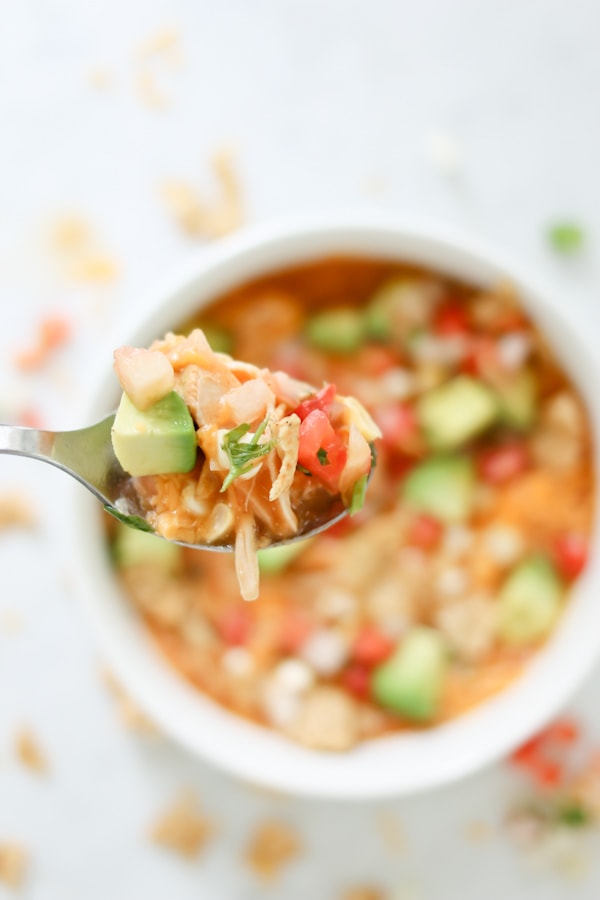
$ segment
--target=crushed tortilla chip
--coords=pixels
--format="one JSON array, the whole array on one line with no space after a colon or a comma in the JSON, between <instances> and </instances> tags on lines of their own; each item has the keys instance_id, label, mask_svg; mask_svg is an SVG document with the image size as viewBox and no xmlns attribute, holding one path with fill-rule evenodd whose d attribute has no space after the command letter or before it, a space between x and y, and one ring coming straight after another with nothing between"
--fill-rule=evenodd
<instances>
[{"instance_id":1,"label":"crushed tortilla chip","mask_svg":"<svg viewBox=\"0 0 600 900\"><path fill-rule=\"evenodd\" d=\"M174 27L164 27L146 39L137 49L136 54L139 59L147 61L156 58L160 58L174 66L180 65L182 61L182 53L180 31Z\"/></svg>"},{"instance_id":2,"label":"crushed tortilla chip","mask_svg":"<svg viewBox=\"0 0 600 900\"><path fill-rule=\"evenodd\" d=\"M0 634L7 635L17 634L23 627L23 619L20 613L14 610L4 609L0 611Z\"/></svg>"},{"instance_id":3,"label":"crushed tortilla chip","mask_svg":"<svg viewBox=\"0 0 600 900\"><path fill-rule=\"evenodd\" d=\"M376 823L383 842L386 848L390 853L395 854L406 851L407 846L407 841L405 829L401 821L395 813L391 810L381 810L377 816Z\"/></svg>"},{"instance_id":4,"label":"crushed tortilla chip","mask_svg":"<svg viewBox=\"0 0 600 900\"><path fill-rule=\"evenodd\" d=\"M127 694L111 672L104 670L103 673L104 680L115 699L119 716L126 728L136 732L151 735L155 735L158 733L155 725L139 708Z\"/></svg>"},{"instance_id":5,"label":"crushed tortilla chip","mask_svg":"<svg viewBox=\"0 0 600 900\"><path fill-rule=\"evenodd\" d=\"M376 887L360 886L347 890L342 896L342 900L386 900L386 894L380 889Z\"/></svg>"},{"instance_id":6,"label":"crushed tortilla chip","mask_svg":"<svg viewBox=\"0 0 600 900\"><path fill-rule=\"evenodd\" d=\"M49 234L50 248L56 256L66 277L73 282L88 284L103 284L112 282L119 277L119 267L115 259L105 250L91 225L81 216L74 214L66 214L59 217L50 225Z\"/></svg>"},{"instance_id":7,"label":"crushed tortilla chip","mask_svg":"<svg viewBox=\"0 0 600 900\"><path fill-rule=\"evenodd\" d=\"M13 843L7 843L0 842L0 881L13 889L21 886L25 878L28 861L28 854L21 845Z\"/></svg>"},{"instance_id":8,"label":"crushed tortilla chip","mask_svg":"<svg viewBox=\"0 0 600 900\"><path fill-rule=\"evenodd\" d=\"M160 816L151 829L151 837L154 842L187 858L195 858L214 834L214 823L200 811L196 797L184 792L173 804L169 809Z\"/></svg>"},{"instance_id":9,"label":"crushed tortilla chip","mask_svg":"<svg viewBox=\"0 0 600 900\"><path fill-rule=\"evenodd\" d=\"M260 825L252 837L247 849L245 856L246 861L250 867L262 880L269 881L278 876L282 868L298 856L301 847L299 839L295 831L285 823L277 821L267 821Z\"/></svg>"},{"instance_id":10,"label":"crushed tortilla chip","mask_svg":"<svg viewBox=\"0 0 600 900\"><path fill-rule=\"evenodd\" d=\"M0 493L0 531L12 528L20 528L31 529L37 527L37 517L32 504L28 498L23 492L16 490Z\"/></svg>"},{"instance_id":11,"label":"crushed tortilla chip","mask_svg":"<svg viewBox=\"0 0 600 900\"><path fill-rule=\"evenodd\" d=\"M138 98L143 105L151 109L160 110L168 108L169 102L166 96L160 89L157 83L155 73L149 70L143 69L136 73L135 80L135 88Z\"/></svg>"},{"instance_id":12,"label":"crushed tortilla chip","mask_svg":"<svg viewBox=\"0 0 600 900\"><path fill-rule=\"evenodd\" d=\"M230 151L220 150L213 156L212 166L218 190L217 197L212 203L204 200L196 186L187 181L171 179L164 182L160 189L160 194L165 207L181 230L192 237L218 238L238 228L243 223L243 206L241 185L234 164L233 156Z\"/></svg>"},{"instance_id":13,"label":"crushed tortilla chip","mask_svg":"<svg viewBox=\"0 0 600 900\"><path fill-rule=\"evenodd\" d=\"M18 759L24 766L36 772L41 773L47 772L48 768L47 760L36 737L30 729L26 728L22 728L17 734L15 738L15 748Z\"/></svg>"},{"instance_id":14,"label":"crushed tortilla chip","mask_svg":"<svg viewBox=\"0 0 600 900\"><path fill-rule=\"evenodd\" d=\"M106 90L111 88L114 84L115 79L112 71L106 67L96 66L87 72L87 81L90 86L99 90Z\"/></svg>"}]
</instances>

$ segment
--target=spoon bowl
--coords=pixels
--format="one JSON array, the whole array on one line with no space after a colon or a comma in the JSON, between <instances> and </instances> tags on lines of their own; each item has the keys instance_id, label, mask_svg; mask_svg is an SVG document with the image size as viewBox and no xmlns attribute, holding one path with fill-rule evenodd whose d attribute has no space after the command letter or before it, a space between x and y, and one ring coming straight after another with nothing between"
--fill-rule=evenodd
<instances>
[{"instance_id":1,"label":"spoon bowl","mask_svg":"<svg viewBox=\"0 0 600 900\"><path fill-rule=\"evenodd\" d=\"M146 521L145 512L135 488L135 480L121 466L114 452L110 436L116 414L112 413L93 425L81 429L57 432L0 423L0 453L27 457L51 464L77 480L102 503L106 511L125 524L136 529L152 533L166 540ZM342 519L348 512L339 499L333 496L331 504L310 529L268 545L275 546L293 543L321 532ZM211 544L170 541L196 549L229 552L234 550L233 544Z\"/></svg>"}]
</instances>

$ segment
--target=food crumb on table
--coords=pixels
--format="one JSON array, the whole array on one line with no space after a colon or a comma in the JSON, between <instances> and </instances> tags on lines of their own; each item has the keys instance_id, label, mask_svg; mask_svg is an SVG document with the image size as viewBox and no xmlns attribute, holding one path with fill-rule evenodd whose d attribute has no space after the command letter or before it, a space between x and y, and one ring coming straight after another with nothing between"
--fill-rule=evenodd
<instances>
[{"instance_id":1,"label":"food crumb on table","mask_svg":"<svg viewBox=\"0 0 600 900\"><path fill-rule=\"evenodd\" d=\"M468 842L474 844L480 844L488 841L491 837L493 832L490 824L482 820L474 820L466 824L465 832L465 836Z\"/></svg>"},{"instance_id":2,"label":"food crumb on table","mask_svg":"<svg viewBox=\"0 0 600 900\"><path fill-rule=\"evenodd\" d=\"M93 67L87 72L86 79L89 86L98 90L107 90L113 87L115 83L115 77L113 72L108 67L98 65Z\"/></svg>"},{"instance_id":3,"label":"food crumb on table","mask_svg":"<svg viewBox=\"0 0 600 900\"><path fill-rule=\"evenodd\" d=\"M167 179L161 185L159 191L163 205L181 231L193 237L217 238L225 235L240 227L244 220L243 207L243 193L232 152L224 148L217 151L212 157L211 164L216 185L216 196L214 200L205 200L193 183L180 179Z\"/></svg>"},{"instance_id":4,"label":"food crumb on table","mask_svg":"<svg viewBox=\"0 0 600 900\"><path fill-rule=\"evenodd\" d=\"M258 827L252 836L245 854L245 861L258 877L268 882L278 876L283 868L297 857L301 849L301 844L296 831L289 825L281 821L271 820L263 823Z\"/></svg>"},{"instance_id":5,"label":"food crumb on table","mask_svg":"<svg viewBox=\"0 0 600 900\"><path fill-rule=\"evenodd\" d=\"M28 863L28 853L22 845L16 843L0 841L0 883L3 883L12 888L18 888L23 884L26 874Z\"/></svg>"},{"instance_id":6,"label":"food crumb on table","mask_svg":"<svg viewBox=\"0 0 600 900\"><path fill-rule=\"evenodd\" d=\"M396 813L391 810L382 810L378 812L376 819L376 825L384 845L387 851L393 854L404 852L407 848L407 838L406 831L402 822Z\"/></svg>"},{"instance_id":7,"label":"food crumb on table","mask_svg":"<svg viewBox=\"0 0 600 900\"><path fill-rule=\"evenodd\" d=\"M48 234L48 244L66 278L71 281L77 283L103 285L113 282L120 276L119 264L114 257L104 246L92 225L83 216L73 213L65 213L54 218L49 227Z\"/></svg>"},{"instance_id":8,"label":"food crumb on table","mask_svg":"<svg viewBox=\"0 0 600 900\"><path fill-rule=\"evenodd\" d=\"M23 627L23 618L19 611L8 609L2 609L0 612L0 634L5 635L13 635L18 633Z\"/></svg>"},{"instance_id":9,"label":"food crumb on table","mask_svg":"<svg viewBox=\"0 0 600 900\"><path fill-rule=\"evenodd\" d=\"M158 731L155 725L135 703L129 696L111 672L105 669L103 672L103 678L105 683L109 689L115 700L119 717L124 726L129 730L143 734L156 736Z\"/></svg>"},{"instance_id":10,"label":"food crumb on table","mask_svg":"<svg viewBox=\"0 0 600 900\"><path fill-rule=\"evenodd\" d=\"M48 761L37 737L30 728L22 727L15 736L14 744L16 755L21 764L29 769L38 773L46 773L48 770Z\"/></svg>"},{"instance_id":11,"label":"food crumb on table","mask_svg":"<svg viewBox=\"0 0 600 900\"><path fill-rule=\"evenodd\" d=\"M343 893L340 900L390 900L388 894L378 887L370 886L361 886L357 887L351 888Z\"/></svg>"},{"instance_id":12,"label":"food crumb on table","mask_svg":"<svg viewBox=\"0 0 600 900\"><path fill-rule=\"evenodd\" d=\"M152 827L151 832L151 837L154 842L184 857L193 858L200 854L207 842L213 837L215 829L213 821L200 810L197 798L191 793L183 792L165 812L161 814Z\"/></svg>"},{"instance_id":13,"label":"food crumb on table","mask_svg":"<svg viewBox=\"0 0 600 900\"><path fill-rule=\"evenodd\" d=\"M11 490L0 493L0 531L11 528L19 528L32 529L36 527L37 523L37 516L33 505L28 496L22 490Z\"/></svg>"}]
</instances>

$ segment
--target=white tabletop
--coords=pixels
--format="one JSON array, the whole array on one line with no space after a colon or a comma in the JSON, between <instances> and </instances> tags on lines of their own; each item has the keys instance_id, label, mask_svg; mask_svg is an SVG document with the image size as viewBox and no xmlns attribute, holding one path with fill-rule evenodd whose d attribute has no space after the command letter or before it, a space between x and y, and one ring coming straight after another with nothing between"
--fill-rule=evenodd
<instances>
[{"instance_id":1,"label":"white tabletop","mask_svg":"<svg viewBox=\"0 0 600 900\"><path fill-rule=\"evenodd\" d=\"M159 187L167 178L192 181L208 196L213 189L210 155L222 145L232 146L244 188L249 222L301 211L372 206L462 226L505 248L553 283L580 322L598 323L597 241L600 234L599 9L591 0L487 0L370 0L170 0L103 0L25 0L0 3L0 404L3 414L33 406L56 428L80 425L87 390L119 334L153 285L203 244L179 232L161 204ZM37 532L0 534L0 842L14 839L28 848L32 861L22 894L32 900L193 900L245 900L269 894L241 861L250 833L265 816L281 817L297 827L305 849L270 893L285 900L338 900L344 888L363 882L389 888L395 900L599 897L600 862L596 859L575 883L551 869L533 869L507 838L501 823L520 781L503 765L435 793L382 804L337 805L279 799L233 782L162 739L151 739L125 730L103 681L93 633L71 587L68 554L61 537L63 476L27 461L2 458L0 495L17 486L29 495L41 521ZM186 786L195 788L206 812L218 822L218 834L198 859L187 863L150 844L146 832L160 811ZM119 277L105 286L65 277L47 243L48 225L69 213L83 216L95 230L98 251L119 262ZM12 364L41 316L63 312L73 321L74 340L43 375L23 375ZM553 255L543 236L549 222L567 217L583 224L589 248L572 262ZM50 759L48 776L36 776L17 764L11 745L20 725L31 725ZM167 26L177 29L183 60L140 60L135 47ZM572 708L600 738L595 692L600 686L599 672L572 702ZM402 824L405 846L390 850L377 823L382 809L392 810ZM475 844L468 834L479 821L490 827L488 839ZM164 109L147 104L153 85L164 101ZM13 610L22 626L9 634Z\"/></svg>"}]
</instances>

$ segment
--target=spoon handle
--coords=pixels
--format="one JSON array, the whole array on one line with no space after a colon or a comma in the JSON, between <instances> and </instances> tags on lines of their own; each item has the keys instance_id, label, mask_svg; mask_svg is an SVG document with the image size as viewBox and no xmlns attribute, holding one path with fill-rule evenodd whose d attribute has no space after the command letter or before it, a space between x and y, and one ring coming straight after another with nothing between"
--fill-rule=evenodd
<instances>
[{"instance_id":1,"label":"spoon handle","mask_svg":"<svg viewBox=\"0 0 600 900\"><path fill-rule=\"evenodd\" d=\"M55 433L32 428L28 428L14 425L0 424L0 453L24 456L42 460L56 464L56 462L52 457L56 437Z\"/></svg>"}]
</instances>

